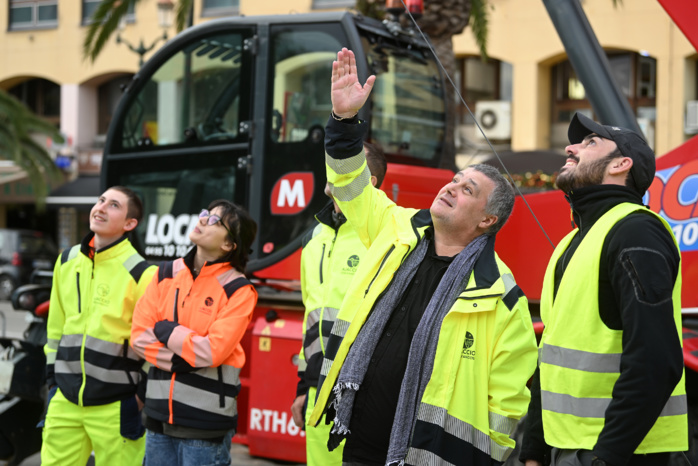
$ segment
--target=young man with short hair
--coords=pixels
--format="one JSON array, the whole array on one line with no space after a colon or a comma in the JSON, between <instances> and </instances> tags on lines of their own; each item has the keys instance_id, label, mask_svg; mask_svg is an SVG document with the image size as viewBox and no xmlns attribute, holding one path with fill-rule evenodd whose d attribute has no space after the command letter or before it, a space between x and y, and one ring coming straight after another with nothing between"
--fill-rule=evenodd
<instances>
[{"instance_id":1,"label":"young man with short hair","mask_svg":"<svg viewBox=\"0 0 698 466\"><path fill-rule=\"evenodd\" d=\"M128 188L116 186L103 193L90 211L90 232L81 243L63 251L55 264L47 328L47 343L45 347L49 393L49 402L44 426L41 459L43 465L85 464L93 450L98 464L141 465L143 460L145 441L140 409L145 398L145 374L142 370L143 362L129 345L133 310L158 267L148 265L128 240L127 234L135 229L143 215L143 206L137 195Z\"/></svg>"}]
</instances>

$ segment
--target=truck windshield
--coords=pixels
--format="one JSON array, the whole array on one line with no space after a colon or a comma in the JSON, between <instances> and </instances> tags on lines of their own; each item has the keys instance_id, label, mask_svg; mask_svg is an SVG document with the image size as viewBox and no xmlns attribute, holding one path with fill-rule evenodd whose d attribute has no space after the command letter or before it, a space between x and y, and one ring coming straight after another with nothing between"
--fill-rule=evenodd
<instances>
[{"instance_id":1,"label":"truck windshield","mask_svg":"<svg viewBox=\"0 0 698 466\"><path fill-rule=\"evenodd\" d=\"M381 38L364 37L363 44L369 67L369 72L378 76L372 94L371 127L371 138L383 146L389 161L437 167L441 156L443 136L445 127L444 91L438 67L430 52L422 49L395 45Z\"/></svg>"},{"instance_id":2,"label":"truck windshield","mask_svg":"<svg viewBox=\"0 0 698 466\"><path fill-rule=\"evenodd\" d=\"M141 149L153 146L179 144L194 140L202 142L230 142L237 138L240 119L240 78L243 37L239 34L220 34L198 40L179 51L160 67L140 89L125 117L121 134L122 149Z\"/></svg>"}]
</instances>

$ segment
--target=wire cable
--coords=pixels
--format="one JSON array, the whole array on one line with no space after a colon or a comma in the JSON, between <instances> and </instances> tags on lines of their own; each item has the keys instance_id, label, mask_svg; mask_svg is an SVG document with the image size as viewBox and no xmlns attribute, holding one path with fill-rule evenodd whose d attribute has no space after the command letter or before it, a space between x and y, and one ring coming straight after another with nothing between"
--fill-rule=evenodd
<instances>
[{"instance_id":1,"label":"wire cable","mask_svg":"<svg viewBox=\"0 0 698 466\"><path fill-rule=\"evenodd\" d=\"M444 75L448 80L460 101L467 110L492 151L508 176L514 188L522 199L534 219L550 244L554 249L555 245L550 238L537 217L523 194L516 185L512 176L477 120L475 116L463 98L457 87L443 65L431 43L421 29L407 7L404 0L400 0L405 9L405 13L407 14L417 30L431 51Z\"/></svg>"}]
</instances>

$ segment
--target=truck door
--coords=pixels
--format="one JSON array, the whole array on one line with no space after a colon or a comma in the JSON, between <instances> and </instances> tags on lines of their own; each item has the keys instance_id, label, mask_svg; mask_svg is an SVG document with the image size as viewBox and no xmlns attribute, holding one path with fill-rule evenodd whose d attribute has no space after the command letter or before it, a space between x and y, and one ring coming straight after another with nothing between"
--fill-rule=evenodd
<instances>
[{"instance_id":1,"label":"truck door","mask_svg":"<svg viewBox=\"0 0 698 466\"><path fill-rule=\"evenodd\" d=\"M263 227L258 232L260 250L258 260L251 268L258 270L278 262L299 248L303 234L314 223L314 216L329 200L323 193L326 180L324 164L324 128L331 111L330 92L331 66L338 50L347 45L346 35L338 23L307 23L271 24L269 31L269 62L267 78L264 141L265 147L261 156L263 170L259 170L261 193L255 214ZM274 276L265 272L265 276Z\"/></svg>"},{"instance_id":2,"label":"truck door","mask_svg":"<svg viewBox=\"0 0 698 466\"><path fill-rule=\"evenodd\" d=\"M144 200L145 214L136 234L135 242L149 259L169 259L183 255L191 245L188 236L196 221L198 212L215 199L225 198L247 207L249 199L249 168L247 162L250 133L247 125L251 117L250 97L252 93L254 55L250 50L255 28L220 24L179 35L156 54L136 76L124 95L115 115L106 142L102 186L124 185L137 191Z\"/></svg>"}]
</instances>

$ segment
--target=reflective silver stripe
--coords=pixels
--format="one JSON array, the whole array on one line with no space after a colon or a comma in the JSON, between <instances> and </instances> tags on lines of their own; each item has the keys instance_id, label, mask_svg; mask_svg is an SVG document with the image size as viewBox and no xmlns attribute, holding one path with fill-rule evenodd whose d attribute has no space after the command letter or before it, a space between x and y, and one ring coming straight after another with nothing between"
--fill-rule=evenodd
<instances>
[{"instance_id":1,"label":"reflective silver stripe","mask_svg":"<svg viewBox=\"0 0 698 466\"><path fill-rule=\"evenodd\" d=\"M325 160L327 165L336 173L341 175L350 173L360 168L365 160L365 154L363 148L360 153L347 159L335 159L326 154Z\"/></svg>"},{"instance_id":2,"label":"reflective silver stripe","mask_svg":"<svg viewBox=\"0 0 698 466\"><path fill-rule=\"evenodd\" d=\"M307 367L307 363L305 359L299 359L298 362L298 371L301 372L305 371Z\"/></svg>"},{"instance_id":3,"label":"reflective silver stripe","mask_svg":"<svg viewBox=\"0 0 698 466\"><path fill-rule=\"evenodd\" d=\"M326 322L333 322L335 321L339 311L339 309L330 307L325 307L324 310L323 317L323 321Z\"/></svg>"},{"instance_id":4,"label":"reflective silver stripe","mask_svg":"<svg viewBox=\"0 0 698 466\"><path fill-rule=\"evenodd\" d=\"M237 415L236 398L225 396L224 408L220 408L220 394L206 391L175 381L173 391L173 398L177 401L197 409L217 414L222 414L230 417ZM147 397L155 400L169 400L170 380L158 380L148 379L147 386Z\"/></svg>"},{"instance_id":5,"label":"reflective silver stripe","mask_svg":"<svg viewBox=\"0 0 698 466\"><path fill-rule=\"evenodd\" d=\"M489 412L489 428L498 432L510 436L512 435L516 427L518 420L501 415L493 412Z\"/></svg>"},{"instance_id":6,"label":"reflective silver stripe","mask_svg":"<svg viewBox=\"0 0 698 466\"><path fill-rule=\"evenodd\" d=\"M341 319L337 319L334 324L332 328L331 333L340 337L343 339L350 325L350 322Z\"/></svg>"},{"instance_id":7,"label":"reflective silver stripe","mask_svg":"<svg viewBox=\"0 0 698 466\"><path fill-rule=\"evenodd\" d=\"M60 340L54 339L47 339L47 341L46 346L51 350L57 350L59 346Z\"/></svg>"},{"instance_id":8,"label":"reflective silver stripe","mask_svg":"<svg viewBox=\"0 0 698 466\"><path fill-rule=\"evenodd\" d=\"M163 380L155 380L148 377L146 389L147 393L147 397L156 400L169 400L169 390L171 379Z\"/></svg>"},{"instance_id":9,"label":"reflective silver stripe","mask_svg":"<svg viewBox=\"0 0 698 466\"><path fill-rule=\"evenodd\" d=\"M313 356L321 352L320 339L319 337L310 342L305 342L304 348L304 352L305 358L309 359Z\"/></svg>"},{"instance_id":10,"label":"reflective silver stripe","mask_svg":"<svg viewBox=\"0 0 698 466\"><path fill-rule=\"evenodd\" d=\"M505 292L504 290L503 296L506 296L512 289L516 287L516 282L512 274L503 274L501 277L505 287Z\"/></svg>"},{"instance_id":11,"label":"reflective silver stripe","mask_svg":"<svg viewBox=\"0 0 698 466\"><path fill-rule=\"evenodd\" d=\"M49 364L54 364L56 361L57 356L57 352L49 352L46 356L46 363Z\"/></svg>"},{"instance_id":12,"label":"reflective silver stripe","mask_svg":"<svg viewBox=\"0 0 698 466\"><path fill-rule=\"evenodd\" d=\"M603 354L565 348L548 344L544 344L541 350L540 358L542 363L588 372L605 373L618 373L620 369L621 354Z\"/></svg>"},{"instance_id":13,"label":"reflective silver stripe","mask_svg":"<svg viewBox=\"0 0 698 466\"><path fill-rule=\"evenodd\" d=\"M359 196L363 191L366 186L370 185L370 169L366 166L362 172L348 184L343 186L338 186L330 184L333 197L340 201L348 202Z\"/></svg>"},{"instance_id":14,"label":"reflective silver stripe","mask_svg":"<svg viewBox=\"0 0 698 466\"><path fill-rule=\"evenodd\" d=\"M143 258L138 254L133 254L127 259L123 262L123 266L127 269L126 270L130 272L133 268L141 262L143 261Z\"/></svg>"},{"instance_id":15,"label":"reflective silver stripe","mask_svg":"<svg viewBox=\"0 0 698 466\"><path fill-rule=\"evenodd\" d=\"M85 347L91 350L114 357L123 357L124 343L114 343L99 339L88 335L85 341ZM127 354L129 359L137 360L139 359L137 355L129 345L127 348Z\"/></svg>"},{"instance_id":16,"label":"reflective silver stripe","mask_svg":"<svg viewBox=\"0 0 698 466\"><path fill-rule=\"evenodd\" d=\"M541 390L542 409L562 414L569 414L577 417L590 418L604 418L606 410L611 402L611 398L578 398L570 395L562 394ZM660 413L660 417L679 415L687 414L687 404L686 395L671 396Z\"/></svg>"},{"instance_id":17,"label":"reflective silver stripe","mask_svg":"<svg viewBox=\"0 0 698 466\"><path fill-rule=\"evenodd\" d=\"M179 382L175 379L173 394L173 399L195 408L201 410L217 414L221 414L232 417L237 414L236 398L226 396L223 409L220 406L220 394L214 393L199 389Z\"/></svg>"},{"instance_id":18,"label":"reflective silver stripe","mask_svg":"<svg viewBox=\"0 0 698 466\"><path fill-rule=\"evenodd\" d=\"M80 245L76 245L72 247L68 255L68 259L66 260L71 260L77 257L79 253L80 249Z\"/></svg>"},{"instance_id":19,"label":"reflective silver stripe","mask_svg":"<svg viewBox=\"0 0 698 466\"><path fill-rule=\"evenodd\" d=\"M329 373L333 360L330 360L326 358L323 358L323 361L321 369L321 375L326 377Z\"/></svg>"},{"instance_id":20,"label":"reflective silver stripe","mask_svg":"<svg viewBox=\"0 0 698 466\"><path fill-rule=\"evenodd\" d=\"M445 408L438 407L422 403L419 409L418 419L424 422L430 423L440 427L446 432L466 442L471 444L476 448L498 461L504 461L511 453L512 449L501 446L492 441L488 434L484 433L467 423L448 414Z\"/></svg>"},{"instance_id":21,"label":"reflective silver stripe","mask_svg":"<svg viewBox=\"0 0 698 466\"><path fill-rule=\"evenodd\" d=\"M312 328L313 326L319 322L321 313L322 312L322 308L318 308L308 313L308 315L306 319L306 332Z\"/></svg>"},{"instance_id":22,"label":"reflective silver stripe","mask_svg":"<svg viewBox=\"0 0 698 466\"><path fill-rule=\"evenodd\" d=\"M106 383L123 384L130 384L131 382L125 370L110 370L88 363L84 363L85 375ZM82 374L82 366L80 360L74 361L56 360L54 364L54 370L56 374L70 374L77 375ZM140 373L137 371L129 371L132 380L136 383L140 380Z\"/></svg>"},{"instance_id":23,"label":"reflective silver stripe","mask_svg":"<svg viewBox=\"0 0 698 466\"><path fill-rule=\"evenodd\" d=\"M63 335L60 341L59 346L68 347L82 347L83 334L73 334L71 335Z\"/></svg>"},{"instance_id":24,"label":"reflective silver stripe","mask_svg":"<svg viewBox=\"0 0 698 466\"><path fill-rule=\"evenodd\" d=\"M448 462L436 454L432 452L425 450L414 448L410 448L406 457L405 463L411 465L421 465L456 466L452 463Z\"/></svg>"},{"instance_id":25,"label":"reflective silver stripe","mask_svg":"<svg viewBox=\"0 0 698 466\"><path fill-rule=\"evenodd\" d=\"M84 363L85 371L85 375L106 383L119 384L131 384L131 380L136 384L140 379L140 373L137 371L113 370L106 369L87 362Z\"/></svg>"},{"instance_id":26,"label":"reflective silver stripe","mask_svg":"<svg viewBox=\"0 0 698 466\"><path fill-rule=\"evenodd\" d=\"M56 360L54 367L54 371L57 375L58 373L65 374L81 374L82 370L81 361L74 361Z\"/></svg>"}]
</instances>

